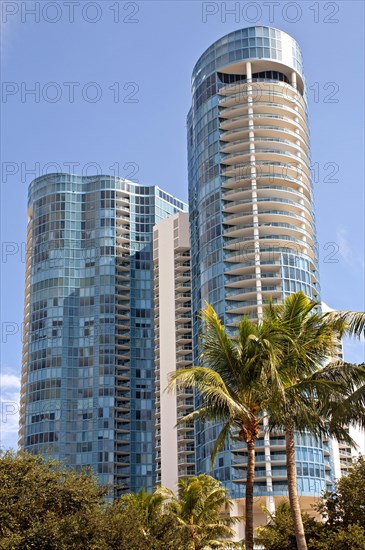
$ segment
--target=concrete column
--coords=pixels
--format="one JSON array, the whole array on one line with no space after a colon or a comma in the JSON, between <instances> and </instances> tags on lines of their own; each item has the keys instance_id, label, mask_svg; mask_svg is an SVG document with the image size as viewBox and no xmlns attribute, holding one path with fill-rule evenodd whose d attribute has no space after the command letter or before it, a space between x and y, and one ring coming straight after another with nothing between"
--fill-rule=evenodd
<instances>
[{"instance_id":1,"label":"concrete column","mask_svg":"<svg viewBox=\"0 0 365 550\"><path fill-rule=\"evenodd\" d=\"M252 73L251 62L247 62L246 65L246 72L247 82L252 82Z\"/></svg>"},{"instance_id":2,"label":"concrete column","mask_svg":"<svg viewBox=\"0 0 365 550\"><path fill-rule=\"evenodd\" d=\"M297 88L297 77L296 72L293 71L291 74L291 84L296 90Z\"/></svg>"},{"instance_id":3,"label":"concrete column","mask_svg":"<svg viewBox=\"0 0 365 550\"><path fill-rule=\"evenodd\" d=\"M263 419L264 439L265 462L266 474L266 479L268 494L266 498L266 507L270 513L275 513L275 502L273 494L272 472L271 463L271 455L270 438L270 434L268 428L268 417L265 415Z\"/></svg>"},{"instance_id":4,"label":"concrete column","mask_svg":"<svg viewBox=\"0 0 365 550\"><path fill-rule=\"evenodd\" d=\"M234 540L237 542L241 541L244 538L245 534L245 529L243 519L236 524L233 528L235 532ZM232 508L230 511L230 516L244 516L244 506L241 501L234 499Z\"/></svg>"}]
</instances>

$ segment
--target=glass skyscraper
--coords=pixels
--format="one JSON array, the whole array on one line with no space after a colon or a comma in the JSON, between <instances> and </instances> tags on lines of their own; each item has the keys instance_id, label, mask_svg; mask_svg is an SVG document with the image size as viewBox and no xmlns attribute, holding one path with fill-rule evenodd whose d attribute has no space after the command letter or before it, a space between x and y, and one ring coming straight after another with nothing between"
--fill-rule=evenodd
<instances>
[{"instance_id":1,"label":"glass skyscraper","mask_svg":"<svg viewBox=\"0 0 365 550\"><path fill-rule=\"evenodd\" d=\"M155 186L142 186L117 177L99 176L84 177L67 174L53 174L36 178L29 186L25 310L19 443L26 451L47 453L78 469L90 465L98 476L100 483L113 486L115 495L128 491L136 491L142 487L152 489L154 485L154 336L152 230L156 222L186 209L186 205Z\"/></svg>"},{"instance_id":2,"label":"glass skyscraper","mask_svg":"<svg viewBox=\"0 0 365 550\"><path fill-rule=\"evenodd\" d=\"M194 67L192 78L192 106L187 116L188 137L189 203L191 236L193 336L195 363L198 359L199 311L207 300L214 307L227 327L235 327L244 314L253 319L261 318L264 303L270 298L276 303L294 291L303 290L307 296L319 299L315 224L311 183L306 89L300 48L294 39L284 32L273 28L257 26L235 31L218 40L203 53ZM287 495L284 435L280 434L265 435L264 430L257 443L255 495L272 504L276 496ZM298 491L302 497L317 495L331 483L331 453L326 443L309 435L297 436ZM219 454L213 474L225 483L235 498L243 497L247 455L244 447L228 442L226 451ZM196 444L197 473L210 472L210 454L219 429L215 424L207 423L197 425Z\"/></svg>"}]
</instances>

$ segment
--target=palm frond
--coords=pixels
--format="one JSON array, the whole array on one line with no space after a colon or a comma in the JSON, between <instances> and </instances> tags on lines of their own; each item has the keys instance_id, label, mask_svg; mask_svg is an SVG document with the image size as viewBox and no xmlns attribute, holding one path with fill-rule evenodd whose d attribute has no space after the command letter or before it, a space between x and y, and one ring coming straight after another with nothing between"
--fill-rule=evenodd
<instances>
[{"instance_id":1,"label":"palm frond","mask_svg":"<svg viewBox=\"0 0 365 550\"><path fill-rule=\"evenodd\" d=\"M312 374L309 380L325 380L332 381L338 384L342 391L348 393L353 392L355 388L364 384L365 382L365 364L354 364L342 361L334 361L319 369L314 373Z\"/></svg>"},{"instance_id":2,"label":"palm frond","mask_svg":"<svg viewBox=\"0 0 365 550\"><path fill-rule=\"evenodd\" d=\"M228 413L224 407L218 408L216 406L214 410L209 406L203 406L189 413L178 419L176 427L186 425L197 420L202 421L202 422L207 421L224 422L226 418Z\"/></svg>"},{"instance_id":3,"label":"palm frond","mask_svg":"<svg viewBox=\"0 0 365 550\"><path fill-rule=\"evenodd\" d=\"M334 311L324 314L328 319L335 323L344 323L345 325L343 332L343 334L360 338L361 336L365 336L365 312L341 311Z\"/></svg>"},{"instance_id":4,"label":"palm frond","mask_svg":"<svg viewBox=\"0 0 365 550\"><path fill-rule=\"evenodd\" d=\"M204 329L201 335L201 348L200 363L214 370L220 374L227 384L233 388L239 386L242 367L239 361L239 357L235 340L229 337L217 314L209 303L206 308L201 311L201 317L204 323Z\"/></svg>"},{"instance_id":5,"label":"palm frond","mask_svg":"<svg viewBox=\"0 0 365 550\"><path fill-rule=\"evenodd\" d=\"M349 394L347 397L339 402L332 403L328 406L332 407L332 412L331 421L333 425L345 426L346 430L350 424L365 429L365 384L362 385Z\"/></svg>"},{"instance_id":6,"label":"palm frond","mask_svg":"<svg viewBox=\"0 0 365 550\"><path fill-rule=\"evenodd\" d=\"M214 443L212 451L211 450L210 465L211 469L213 469L215 460L217 455L219 451L223 450L224 446L228 439L231 434L232 425L232 421L230 418L222 427L219 434Z\"/></svg>"},{"instance_id":7,"label":"palm frond","mask_svg":"<svg viewBox=\"0 0 365 550\"><path fill-rule=\"evenodd\" d=\"M174 371L169 374L169 382L167 388L164 390L170 393L176 389L183 389L191 387L195 387L200 390L200 386L220 387L228 393L226 386L220 374L212 369L204 367L191 367Z\"/></svg>"},{"instance_id":8,"label":"palm frond","mask_svg":"<svg viewBox=\"0 0 365 550\"><path fill-rule=\"evenodd\" d=\"M218 415L226 414L230 416L242 416L242 418L250 418L251 414L250 408L242 401L240 401L238 396L229 391L220 374L211 369L203 367L194 367L186 369L181 369L170 374L170 381L166 390L170 391L175 387L179 388L194 387L199 393L204 403L204 407L211 407L212 410L216 410Z\"/></svg>"}]
</instances>

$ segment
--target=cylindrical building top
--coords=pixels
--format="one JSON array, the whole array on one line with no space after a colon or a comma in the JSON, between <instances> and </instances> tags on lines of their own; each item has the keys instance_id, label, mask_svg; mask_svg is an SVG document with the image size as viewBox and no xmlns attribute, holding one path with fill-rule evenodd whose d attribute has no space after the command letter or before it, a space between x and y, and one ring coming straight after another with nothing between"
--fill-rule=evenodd
<instances>
[{"instance_id":1,"label":"cylindrical building top","mask_svg":"<svg viewBox=\"0 0 365 550\"><path fill-rule=\"evenodd\" d=\"M85 176L66 173L49 173L36 178L29 184L28 193L28 205L31 205L33 201L46 195L61 192L91 192L103 188L110 188L122 190L133 193L138 185L123 178L107 175L99 175Z\"/></svg>"},{"instance_id":2,"label":"cylindrical building top","mask_svg":"<svg viewBox=\"0 0 365 550\"><path fill-rule=\"evenodd\" d=\"M202 82L212 73L223 70L224 72L242 74L245 69L245 63L249 61L253 62L252 73L273 69L288 75L293 71L297 74L298 88L304 93L303 67L301 50L296 40L286 33L274 28L262 26L254 26L231 32L217 40L201 55L194 68L192 78L192 89L193 93Z\"/></svg>"},{"instance_id":3,"label":"cylindrical building top","mask_svg":"<svg viewBox=\"0 0 365 550\"><path fill-rule=\"evenodd\" d=\"M142 195L155 194L182 210L186 210L187 206L172 195L162 190L157 186L153 185L147 186L118 176L101 174L87 176L68 173L50 173L38 177L31 181L28 188L28 206L30 207L34 201L47 195L61 192L88 193L108 189L120 191L131 194Z\"/></svg>"}]
</instances>

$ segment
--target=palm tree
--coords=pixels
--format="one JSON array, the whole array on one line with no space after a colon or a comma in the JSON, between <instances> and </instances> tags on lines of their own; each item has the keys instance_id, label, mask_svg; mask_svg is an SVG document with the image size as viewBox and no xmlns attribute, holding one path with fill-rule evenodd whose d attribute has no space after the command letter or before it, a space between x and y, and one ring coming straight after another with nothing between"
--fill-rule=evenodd
<instances>
[{"instance_id":1,"label":"palm tree","mask_svg":"<svg viewBox=\"0 0 365 550\"><path fill-rule=\"evenodd\" d=\"M353 443L346 429L349 422L360 422L365 425L364 407L365 403L365 365L353 365L341 362L326 363L337 355L338 337L347 334L359 335L364 329L364 314L349 312L339 312L335 314L321 314L318 310L319 304L299 292L290 296L279 306L266 306L263 321L257 325L244 318L239 326L237 336L230 338L210 305L202 313L206 329L202 336L201 364L206 366L180 370L172 374L169 386L195 387L201 395L204 406L183 418L180 422L188 422L197 419L222 422L222 427L212 452L212 464L217 453L224 445L229 435L247 443L248 453L247 476L246 484L245 539L247 550L253 550L253 491L255 460L255 440L259 434L261 416L267 411L271 429L285 430L288 485L289 497L298 550L307 550L297 491L294 432L309 432L315 436L330 435Z\"/></svg>"},{"instance_id":2,"label":"palm tree","mask_svg":"<svg viewBox=\"0 0 365 550\"><path fill-rule=\"evenodd\" d=\"M353 392L348 392L348 394L339 406L335 404L331 417L332 424L346 426L350 424L357 425L365 429L365 397L362 385L353 388ZM332 322L343 322L344 326L340 336L348 336L358 338L365 337L365 312L341 311L330 311L323 315Z\"/></svg>"},{"instance_id":3,"label":"palm tree","mask_svg":"<svg viewBox=\"0 0 365 550\"><path fill-rule=\"evenodd\" d=\"M139 492L130 494L125 498L129 498L143 514L145 518L146 525L149 529L155 523L156 516L160 515L163 511L163 506L166 500L166 496L163 491L158 488L152 493L148 493L143 487Z\"/></svg>"},{"instance_id":4,"label":"palm tree","mask_svg":"<svg viewBox=\"0 0 365 550\"><path fill-rule=\"evenodd\" d=\"M245 490L245 544L247 550L253 550L253 498L255 463L255 441L260 431L260 423L263 411L262 404L263 390L268 376L267 371L275 373L275 364L278 360L283 332L277 331L274 322L264 327L245 318L240 322L236 335L230 338L211 305L207 305L206 309L201 312L205 330L202 335L202 351L199 363L204 366L181 369L171 374L168 389L194 387L200 394L204 405L181 419L179 423L187 423L197 419L204 421L208 420L220 423L221 429L211 455L211 467L213 467L217 453L222 450L229 436L246 443L248 456L247 461L247 474ZM270 379L275 386L275 376L270 374Z\"/></svg>"},{"instance_id":5,"label":"palm tree","mask_svg":"<svg viewBox=\"0 0 365 550\"><path fill-rule=\"evenodd\" d=\"M345 335L358 337L365 336L365 312L341 311L331 311L324 314L324 317L333 321L343 321L345 324Z\"/></svg>"},{"instance_id":6,"label":"palm tree","mask_svg":"<svg viewBox=\"0 0 365 550\"><path fill-rule=\"evenodd\" d=\"M177 497L167 489L161 488L165 495L171 498L168 507L176 516L190 543L189 550L202 550L206 548L232 548L239 545L230 540L235 534L232 527L240 518L233 517L228 514L222 517L222 508L228 513L232 505L232 501L228 496L228 492L220 483L209 475L203 474L197 476L179 480Z\"/></svg>"},{"instance_id":7,"label":"palm tree","mask_svg":"<svg viewBox=\"0 0 365 550\"><path fill-rule=\"evenodd\" d=\"M343 316L327 316L318 311L318 303L307 298L302 291L289 296L281 305L268 305L264 310L263 326L273 324L277 330L280 325L286 337L282 340L282 356L280 364L275 373L275 385L267 384L267 394L263 397L269 418L269 425L273 430L285 430L287 475L290 507L292 515L298 550L307 549L297 490L294 431L303 432L309 431L313 435L319 437L325 434L352 442L347 433L345 422L350 420L349 407L344 405L348 400L357 405L364 400L365 369L363 365L353 365L337 361L327 364L336 354L339 336L345 333L349 326Z\"/></svg>"}]
</instances>

